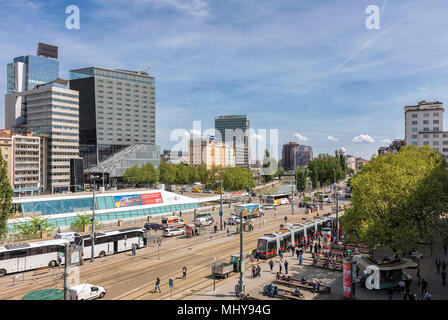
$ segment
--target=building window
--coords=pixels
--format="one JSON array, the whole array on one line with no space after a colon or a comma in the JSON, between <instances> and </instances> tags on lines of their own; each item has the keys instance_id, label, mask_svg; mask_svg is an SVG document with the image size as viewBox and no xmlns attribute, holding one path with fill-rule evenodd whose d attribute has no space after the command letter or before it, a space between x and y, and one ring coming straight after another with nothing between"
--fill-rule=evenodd
<instances>
[{"instance_id":1,"label":"building window","mask_svg":"<svg viewBox=\"0 0 448 320\"><path fill-rule=\"evenodd\" d=\"M433 141L433 145L439 145L439 141Z\"/></svg>"},{"instance_id":2,"label":"building window","mask_svg":"<svg viewBox=\"0 0 448 320\"><path fill-rule=\"evenodd\" d=\"M429 138L429 135L428 134L424 134L423 137L424 138Z\"/></svg>"},{"instance_id":3,"label":"building window","mask_svg":"<svg viewBox=\"0 0 448 320\"><path fill-rule=\"evenodd\" d=\"M417 121L412 121L412 125L417 125ZM427 121L426 119L424 122Z\"/></svg>"},{"instance_id":4,"label":"building window","mask_svg":"<svg viewBox=\"0 0 448 320\"><path fill-rule=\"evenodd\" d=\"M433 127L433 131L439 131L439 127Z\"/></svg>"},{"instance_id":5,"label":"building window","mask_svg":"<svg viewBox=\"0 0 448 320\"><path fill-rule=\"evenodd\" d=\"M433 113L433 114L434 117L438 117L439 115L439 113Z\"/></svg>"},{"instance_id":6,"label":"building window","mask_svg":"<svg viewBox=\"0 0 448 320\"><path fill-rule=\"evenodd\" d=\"M439 120L433 120L433 124L439 124Z\"/></svg>"},{"instance_id":7,"label":"building window","mask_svg":"<svg viewBox=\"0 0 448 320\"><path fill-rule=\"evenodd\" d=\"M439 135L437 134L433 134L433 138L439 138Z\"/></svg>"},{"instance_id":8,"label":"building window","mask_svg":"<svg viewBox=\"0 0 448 320\"><path fill-rule=\"evenodd\" d=\"M417 114L412 114L412 118L417 118Z\"/></svg>"},{"instance_id":9,"label":"building window","mask_svg":"<svg viewBox=\"0 0 448 320\"><path fill-rule=\"evenodd\" d=\"M417 139L417 135L412 135L412 139Z\"/></svg>"},{"instance_id":10,"label":"building window","mask_svg":"<svg viewBox=\"0 0 448 320\"><path fill-rule=\"evenodd\" d=\"M414 127L413 129L412 127L412 132L417 132L418 129Z\"/></svg>"},{"instance_id":11,"label":"building window","mask_svg":"<svg viewBox=\"0 0 448 320\"><path fill-rule=\"evenodd\" d=\"M423 117L424 116L425 117L429 117L429 113L424 113Z\"/></svg>"},{"instance_id":12,"label":"building window","mask_svg":"<svg viewBox=\"0 0 448 320\"><path fill-rule=\"evenodd\" d=\"M429 120L425 120L424 119L423 124L429 124Z\"/></svg>"},{"instance_id":13,"label":"building window","mask_svg":"<svg viewBox=\"0 0 448 320\"><path fill-rule=\"evenodd\" d=\"M424 130L422 131L429 132L429 128L423 128Z\"/></svg>"}]
</instances>

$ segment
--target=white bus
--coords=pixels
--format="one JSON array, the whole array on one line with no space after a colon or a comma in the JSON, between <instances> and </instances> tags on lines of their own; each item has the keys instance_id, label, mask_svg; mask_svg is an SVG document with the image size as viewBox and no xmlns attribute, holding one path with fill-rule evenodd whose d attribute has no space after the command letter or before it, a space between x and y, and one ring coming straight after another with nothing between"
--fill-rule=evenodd
<instances>
[{"instance_id":1,"label":"white bus","mask_svg":"<svg viewBox=\"0 0 448 320\"><path fill-rule=\"evenodd\" d=\"M142 248L147 245L146 229L142 228L132 228L128 228L95 233L94 257L104 257L104 256L131 250L133 245L136 244L138 248ZM92 247L91 234L75 238L75 245L83 245L83 259L90 259L92 255Z\"/></svg>"},{"instance_id":2,"label":"white bus","mask_svg":"<svg viewBox=\"0 0 448 320\"><path fill-rule=\"evenodd\" d=\"M10 273L21 272L40 268L49 266L53 267L57 266L58 256L62 257L62 263L65 263L64 250L65 252L65 244L69 244L69 241L65 239L56 239L58 240L53 240L25 243L13 244L0 247L0 277Z\"/></svg>"}]
</instances>

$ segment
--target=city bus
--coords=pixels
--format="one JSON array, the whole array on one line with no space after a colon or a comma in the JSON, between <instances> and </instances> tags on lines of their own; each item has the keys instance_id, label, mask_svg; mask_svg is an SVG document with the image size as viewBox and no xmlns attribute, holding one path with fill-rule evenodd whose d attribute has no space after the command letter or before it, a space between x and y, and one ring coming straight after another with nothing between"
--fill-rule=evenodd
<instances>
[{"instance_id":1,"label":"city bus","mask_svg":"<svg viewBox=\"0 0 448 320\"><path fill-rule=\"evenodd\" d=\"M58 256L62 257L62 263L65 263L64 253L66 244L70 244L69 240L65 239L58 239L54 240L51 240L35 242L14 244L3 246L5 247L0 247L0 277L8 274L36 269L49 266L53 267L57 266Z\"/></svg>"},{"instance_id":2,"label":"city bus","mask_svg":"<svg viewBox=\"0 0 448 320\"><path fill-rule=\"evenodd\" d=\"M95 233L94 257L104 257L104 256L131 250L133 245L136 244L138 249L147 246L147 241L146 230L143 228L127 228L116 230L107 231ZM91 259L92 255L92 244L91 235L84 235L75 239L75 244L83 247L82 251L83 253L83 259Z\"/></svg>"},{"instance_id":3,"label":"city bus","mask_svg":"<svg viewBox=\"0 0 448 320\"><path fill-rule=\"evenodd\" d=\"M290 203L288 194L277 194L275 195L268 195L266 198L266 202L267 204L278 205L288 204Z\"/></svg>"}]
</instances>

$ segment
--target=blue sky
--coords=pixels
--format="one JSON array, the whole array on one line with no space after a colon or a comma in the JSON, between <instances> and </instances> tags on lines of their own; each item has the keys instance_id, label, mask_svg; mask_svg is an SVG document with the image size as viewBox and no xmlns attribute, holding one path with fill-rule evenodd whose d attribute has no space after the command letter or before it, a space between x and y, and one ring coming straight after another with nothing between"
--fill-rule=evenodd
<instances>
[{"instance_id":1,"label":"blue sky","mask_svg":"<svg viewBox=\"0 0 448 320\"><path fill-rule=\"evenodd\" d=\"M331 152L342 146L352 155L368 158L391 139L404 138L404 120L403 107L423 100L448 102L448 20L445 15L448 10L448 2L443 0L226 0L69 0L10 0L0 2L0 75L0 92L6 93L6 64L17 56L35 53L38 41L60 46L61 77L68 78L68 70L95 65L104 67L137 70L151 66L150 73L156 77L156 106L157 142L164 149L176 144L169 140L170 132L177 128L191 129L193 120L202 120L202 128L213 128L215 115L247 113L253 129L279 129L279 145L293 141L313 146L315 154ZM81 30L66 30L67 5L79 5L81 17ZM366 9L370 4L380 7L380 30L369 30L365 27ZM4 100L0 99L0 122L4 125Z\"/></svg>"}]
</instances>

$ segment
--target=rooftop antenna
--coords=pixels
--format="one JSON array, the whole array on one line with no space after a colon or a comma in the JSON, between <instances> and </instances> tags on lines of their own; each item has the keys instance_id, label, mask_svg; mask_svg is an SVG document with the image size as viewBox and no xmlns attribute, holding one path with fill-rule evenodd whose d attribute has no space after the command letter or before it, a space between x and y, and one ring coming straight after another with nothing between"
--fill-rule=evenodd
<instances>
[{"instance_id":1,"label":"rooftop antenna","mask_svg":"<svg viewBox=\"0 0 448 320\"><path fill-rule=\"evenodd\" d=\"M147 75L147 70L148 70L152 67L149 66L145 68L141 71L138 73L145 74L146 73Z\"/></svg>"}]
</instances>

